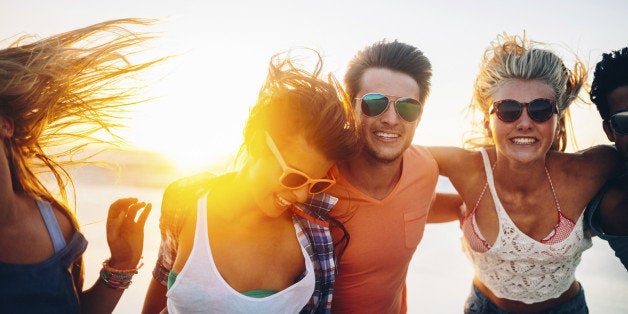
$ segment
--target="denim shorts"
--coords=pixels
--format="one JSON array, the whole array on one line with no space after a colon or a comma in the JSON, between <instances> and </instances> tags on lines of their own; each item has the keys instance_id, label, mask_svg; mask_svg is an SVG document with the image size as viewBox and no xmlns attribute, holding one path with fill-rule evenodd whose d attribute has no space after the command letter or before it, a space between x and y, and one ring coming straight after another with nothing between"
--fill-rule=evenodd
<instances>
[{"instance_id":1,"label":"denim shorts","mask_svg":"<svg viewBox=\"0 0 628 314\"><path fill-rule=\"evenodd\" d=\"M472 290L465 303L464 310L465 314L475 313L494 314L508 314L509 312L501 309L486 296L479 291L473 284L472 286ZM537 313L544 314L587 314L589 313L582 287L579 282L580 288L578 294L563 303Z\"/></svg>"}]
</instances>

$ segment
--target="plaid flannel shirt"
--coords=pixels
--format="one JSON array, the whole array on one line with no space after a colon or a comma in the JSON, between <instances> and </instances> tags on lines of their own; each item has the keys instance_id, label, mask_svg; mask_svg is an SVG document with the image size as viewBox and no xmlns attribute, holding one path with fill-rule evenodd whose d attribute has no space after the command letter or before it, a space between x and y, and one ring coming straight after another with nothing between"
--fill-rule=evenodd
<instances>
[{"instance_id":1,"label":"plaid flannel shirt","mask_svg":"<svg viewBox=\"0 0 628 314\"><path fill-rule=\"evenodd\" d=\"M329 313L331 309L331 305L336 272L335 255L332 237L329 230L328 213L337 202L337 198L321 193L322 194L311 195L304 203L295 205L293 218L297 232L299 242L307 251L313 263L315 272L315 289L312 297L306 306L302 309L300 313Z\"/></svg>"},{"instance_id":2,"label":"plaid flannel shirt","mask_svg":"<svg viewBox=\"0 0 628 314\"><path fill-rule=\"evenodd\" d=\"M327 214L337 202L336 198L326 194L311 195L303 204L297 204L292 208L293 214L293 221L299 242L305 249L313 263L315 274L315 290L307 305L299 313L329 313L331 309L331 304L336 271L335 256L333 241L329 229ZM177 254L178 244L178 235L181 229L187 213L196 209L196 202L183 202L166 212L162 211L160 219L160 228L162 239L156 265L153 271L153 278L167 287L168 276ZM175 194L181 191L183 187L210 185L216 177L208 174L203 174L190 178L182 179L171 186L165 193L170 193L169 189ZM207 189L198 189L195 194L199 198Z\"/></svg>"}]
</instances>

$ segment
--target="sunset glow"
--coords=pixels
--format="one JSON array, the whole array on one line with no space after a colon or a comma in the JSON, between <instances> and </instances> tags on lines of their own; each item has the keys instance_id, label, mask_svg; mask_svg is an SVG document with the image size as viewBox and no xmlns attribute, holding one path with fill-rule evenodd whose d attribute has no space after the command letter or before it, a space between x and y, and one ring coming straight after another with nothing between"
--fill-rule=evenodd
<instances>
[{"instance_id":1,"label":"sunset glow","mask_svg":"<svg viewBox=\"0 0 628 314\"><path fill-rule=\"evenodd\" d=\"M139 3L125 4L123 13L108 7L96 10L86 3L72 3L75 12L65 18L37 13L50 10L20 11L23 6L6 3L0 21L0 36L5 38L31 32L42 36L114 18L133 16L158 18L163 21L147 31L156 31L160 37L146 49L155 57L174 56L148 79L150 87L146 95L152 100L137 106L126 123L129 127L121 133L125 139L137 148L161 153L182 169L192 170L235 154L242 140L242 129L251 106L264 79L269 58L275 53L297 47L308 47L320 50L325 60L325 69L342 79L345 65L359 48L383 38L401 40L419 46L432 61L434 74L431 92L413 142L426 145L460 145L469 124L465 116L465 108L471 98L471 88L483 50L498 33L505 31L520 35L524 30L531 39L554 44L569 64L570 51L576 52L592 66L602 52L625 45L628 35L606 30L626 30L624 19L608 17L623 10L606 10L604 22L593 20L584 23L589 10L582 9L564 15L564 19L558 23L554 14L549 18L537 17L532 24L527 14L550 14L554 9L530 10L527 4L509 4L508 9L499 1L487 3L482 12L464 1L456 5L460 10L453 11L445 4L432 3L427 11L419 3L394 14L382 2L360 3L371 12L379 12L380 18L390 19L390 23L361 23L363 17L359 14L337 14L332 12L353 12L352 4L323 1L312 7L310 2L298 1L280 6L245 1L247 10L241 10L242 4L223 4L219 7L205 2L190 2L176 7L159 2L143 5ZM580 148L607 142L600 127L600 119L592 107L580 106L573 110L575 131ZM492 18L500 8L519 13L499 21ZM307 12L308 16L329 16L328 21L343 20L339 23L313 19L308 23L299 12ZM447 28L429 26L443 23L435 12L448 12ZM414 12L412 18L403 18L403 12ZM557 2L555 6L557 11L564 10ZM26 14L28 19L16 18ZM606 25L614 21L618 26Z\"/></svg>"},{"instance_id":2,"label":"sunset glow","mask_svg":"<svg viewBox=\"0 0 628 314\"><path fill-rule=\"evenodd\" d=\"M76 182L76 209L89 246L84 256L86 288L97 280L102 261L110 256L105 229L108 205L116 198L134 196L154 205L146 227L143 261L145 265L121 299L114 313L139 313L150 281L161 239L159 226L161 202L165 188L175 180L202 170L219 173L230 167L243 139L243 128L265 77L271 55L293 48L306 47L318 50L324 59L324 72L332 72L341 82L347 64L359 49L381 40L397 40L420 47L432 64L431 90L414 138L415 144L460 146L470 124L465 110L471 100L472 88L484 50L498 34L527 35L531 40L547 43L571 68L575 52L589 68L591 81L594 66L602 54L628 45L628 0L589 1L585 0L525 1L486 0L482 1L287 0L179 1L151 0L60 0L52 1L30 0L8 1L0 1L0 46L5 47L23 34L35 34L41 38L108 20L131 17L155 18L162 22L140 31L154 32L157 38L146 45L145 59L170 57L166 62L148 70L136 83L148 86L138 97L148 100L132 107L118 132L128 145L100 156L119 165L115 170L87 167L70 170ZM458 313L463 308L473 270L460 249L460 230L458 223L429 225L408 271L408 313ZM588 305L593 313L626 313L625 293L628 289L626 272L605 242L584 253L576 276L586 291ZM600 116L592 105L577 104L571 108L578 149L608 142L602 130ZM447 180L438 180L447 183L451 193L454 186Z\"/></svg>"}]
</instances>

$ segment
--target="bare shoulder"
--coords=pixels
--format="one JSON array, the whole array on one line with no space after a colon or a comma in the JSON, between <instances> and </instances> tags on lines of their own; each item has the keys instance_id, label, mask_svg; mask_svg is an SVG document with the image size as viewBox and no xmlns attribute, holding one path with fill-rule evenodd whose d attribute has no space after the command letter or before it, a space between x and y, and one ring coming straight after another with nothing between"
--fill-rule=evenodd
<instances>
[{"instance_id":1,"label":"bare shoulder","mask_svg":"<svg viewBox=\"0 0 628 314\"><path fill-rule=\"evenodd\" d=\"M164 192L163 202L165 203L176 202L186 198L187 197L192 197L205 187L212 180L217 177L211 173L207 172L203 172L191 176L179 179L173 182L168 185Z\"/></svg>"},{"instance_id":2,"label":"bare shoulder","mask_svg":"<svg viewBox=\"0 0 628 314\"><path fill-rule=\"evenodd\" d=\"M208 172L204 172L177 180L168 185L164 192L162 203L162 213L171 209L179 207L197 199L212 180L216 178L216 176Z\"/></svg>"},{"instance_id":3,"label":"bare shoulder","mask_svg":"<svg viewBox=\"0 0 628 314\"><path fill-rule=\"evenodd\" d=\"M166 229L170 229L177 234L184 224L187 217L190 216L190 212L194 213L196 206L196 202L205 190L212 180L216 178L213 174L205 172L177 180L168 185L164 192L162 201L160 223L160 228L162 232Z\"/></svg>"}]
</instances>

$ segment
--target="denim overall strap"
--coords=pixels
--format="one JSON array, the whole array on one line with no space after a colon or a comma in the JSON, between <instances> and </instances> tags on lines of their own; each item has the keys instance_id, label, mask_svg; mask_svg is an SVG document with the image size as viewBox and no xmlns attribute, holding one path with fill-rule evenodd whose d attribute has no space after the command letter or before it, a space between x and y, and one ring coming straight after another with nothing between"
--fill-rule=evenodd
<instances>
[{"instance_id":1,"label":"denim overall strap","mask_svg":"<svg viewBox=\"0 0 628 314\"><path fill-rule=\"evenodd\" d=\"M37 204L47 229L52 241L55 253L57 253L64 248L66 244L65 240L61 231L57 220L55 216L50 203L37 200Z\"/></svg>"}]
</instances>

